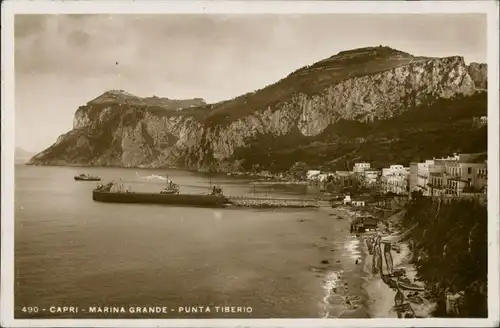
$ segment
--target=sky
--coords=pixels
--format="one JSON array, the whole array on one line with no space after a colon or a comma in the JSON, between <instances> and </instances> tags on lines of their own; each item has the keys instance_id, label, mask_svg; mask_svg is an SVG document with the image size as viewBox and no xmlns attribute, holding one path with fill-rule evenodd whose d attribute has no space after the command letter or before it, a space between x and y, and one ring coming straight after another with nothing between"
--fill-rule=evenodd
<instances>
[{"instance_id":1,"label":"sky","mask_svg":"<svg viewBox=\"0 0 500 328\"><path fill-rule=\"evenodd\" d=\"M110 89L121 89L138 96L157 96L175 99L190 98L202 98L209 102L225 100L258 89L275 82L297 69L333 55L340 51L362 47L384 45L419 56L441 57L460 55L468 62L487 62L486 35L486 16L478 14L363 15L359 14L260 15L195 15L181 14L133 15L15 15L15 114L16 146L32 152L39 152L51 145L58 137L72 128L73 116L77 108Z\"/></svg>"}]
</instances>

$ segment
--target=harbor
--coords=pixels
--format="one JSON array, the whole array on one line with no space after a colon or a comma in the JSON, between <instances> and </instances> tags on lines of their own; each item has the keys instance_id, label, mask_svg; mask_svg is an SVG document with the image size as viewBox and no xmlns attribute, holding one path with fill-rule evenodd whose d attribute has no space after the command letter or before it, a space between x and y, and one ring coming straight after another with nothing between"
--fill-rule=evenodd
<instances>
[{"instance_id":1,"label":"harbor","mask_svg":"<svg viewBox=\"0 0 500 328\"><path fill-rule=\"evenodd\" d=\"M139 257L134 250L139 249L143 253L150 252L148 246L153 242L163 253L153 255L162 260L182 245L183 252L176 265L183 268L186 262L200 263L192 279L199 279L196 273L205 271L204 262L196 259L201 245L207 245L207 240L221 241L206 252L202 258L221 252L218 258L229 259L226 264L218 262L212 266L211 271L224 266L229 278L233 276L234 259L240 259L241 249L247 249L248 277L259 275L253 270L272 249L274 257L268 264L284 287L278 291L271 291L293 296L300 287L310 293L310 300L298 299L277 315L289 315L320 316L325 318L382 317L421 318L431 316L436 306L436 296L431 296L432 284L416 280L417 269L411 262L412 253L411 244L403 240L413 226L399 227L408 199L371 197L348 197L336 194L317 195L312 188L277 188L255 187L247 180L219 177L208 179L203 175L182 171L169 171L170 177L154 171L107 168L92 168L87 176L99 176L112 183L72 182L74 188L67 188L64 183L81 173L72 168L49 168L27 167L25 173L19 177L22 183L35 170L33 181L44 175L43 187L57 181L56 188L46 190L52 206L42 210L49 213L60 198L62 189L74 199L85 199L78 203L81 209L75 212L74 203L62 204L65 213L78 216L77 220L68 222L68 214L55 219L48 228L36 219L39 210L30 209L30 203L18 203L18 211L31 218L43 228L36 226L32 233L38 234L41 229L52 232L55 224L63 232L77 224L83 228L60 235L69 236L81 231L82 244L87 244L85 232L91 227L99 236L100 248L108 247L109 235L118 230L129 237L130 262ZM286 271L280 272L284 260L293 265L304 280L288 291L290 275L289 264ZM113 265L118 265L127 257L116 252L123 245L117 239L110 250L118 262ZM267 310L253 302L254 311L265 315ZM156 285L147 295L153 298L161 287ZM255 237L261 247L256 248L263 256L255 256ZM92 298L99 291L91 291L85 300ZM152 267L149 274L152 280L157 269ZM267 287L275 286L276 282L269 279ZM226 288L227 278L217 288ZM212 280L206 290L212 294ZM105 259L101 271L109 266ZM83 257L96 256L92 251ZM140 261L136 264L142 268L145 264ZM22 292L28 296L30 292L26 289ZM299 306L304 312L296 313ZM29 185L24 192L30 194ZM63 244L70 250L71 244ZM265 238L259 239L264 232Z\"/></svg>"},{"instance_id":2,"label":"harbor","mask_svg":"<svg viewBox=\"0 0 500 328\"><path fill-rule=\"evenodd\" d=\"M333 296L327 305L322 300L332 272L358 268L343 244L350 241L348 219L338 221L328 214L336 210L326 208L298 209L288 208L264 209L235 206L216 208L133 203L108 203L93 201L91 194L98 184L113 180L124 184L123 193L130 187L130 191L159 193L166 186L165 175L157 170L139 170L120 168L87 168L22 166L17 176L19 183L16 210L20 216L19 227L24 233L18 238L21 276L21 282L17 290L20 303L37 298L42 305L73 299L79 308L116 294L118 301L133 297L140 304L154 304L155 300L164 299L167 304L178 305L181 298L185 304L217 304L219 294L230 304L241 304L253 307L253 314L262 317L290 318L295 317L315 318L323 315L324 307L328 307L329 317L339 316L346 306L337 304ZM228 198L243 196L257 202L261 198L306 200L314 195L273 191L266 194L265 188L256 187L255 196L249 181L227 177L212 177L212 183L221 187ZM180 194L206 194L211 192L209 181L201 174L170 170L168 178L179 185ZM345 275L350 288L346 295L352 303L355 297L363 298L360 275ZM40 248L48 255L46 274L40 275L38 259L30 254ZM102 182L76 182L73 177L81 173L102 176ZM173 313L164 318L206 318L208 314L193 314ZM123 317L146 318L147 314L118 314ZM43 189L43 193L32 194L33 186ZM211 312L214 317L226 318L230 315ZM38 317L51 318L57 315L42 313ZM67 318L71 314L57 314L58 318ZM38 220L41 214L49 220ZM29 197L44 197L38 201ZM95 313L103 319L107 315ZM238 314L231 314L231 318L238 318ZM357 311L364 312L361 304ZM271 308L269 304L281 304ZM81 317L88 315L80 312Z\"/></svg>"},{"instance_id":3,"label":"harbor","mask_svg":"<svg viewBox=\"0 0 500 328\"><path fill-rule=\"evenodd\" d=\"M132 203L153 204L174 205L192 207L204 207L223 208L227 207L270 208L316 208L322 205L327 206L328 203L315 198L285 198L269 197L247 196L225 196L215 188L210 194L187 194L179 193L178 189L174 192L168 193L163 190L159 192L135 192L130 189L126 189L112 182L105 185L100 185L92 191L92 199L97 202L118 203Z\"/></svg>"}]
</instances>

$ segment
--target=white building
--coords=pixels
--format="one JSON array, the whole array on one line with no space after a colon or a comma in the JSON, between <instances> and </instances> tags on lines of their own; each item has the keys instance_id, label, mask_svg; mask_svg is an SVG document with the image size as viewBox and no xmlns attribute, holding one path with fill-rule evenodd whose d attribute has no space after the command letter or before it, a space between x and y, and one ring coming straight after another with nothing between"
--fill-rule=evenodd
<instances>
[{"instance_id":1,"label":"white building","mask_svg":"<svg viewBox=\"0 0 500 328\"><path fill-rule=\"evenodd\" d=\"M352 200L351 203L352 206L357 207L364 207L365 205L365 201L361 200Z\"/></svg>"},{"instance_id":2,"label":"white building","mask_svg":"<svg viewBox=\"0 0 500 328\"><path fill-rule=\"evenodd\" d=\"M434 160L425 160L427 161L421 163L417 163L417 175L416 188L414 188L414 189L422 191L425 196L428 191L428 185L430 181L430 166L434 167L435 163Z\"/></svg>"},{"instance_id":3,"label":"white building","mask_svg":"<svg viewBox=\"0 0 500 328\"><path fill-rule=\"evenodd\" d=\"M410 169L401 165L392 165L388 168L384 168L382 171L382 183L384 192L388 193L391 192L397 194L406 194L407 192Z\"/></svg>"},{"instance_id":4,"label":"white building","mask_svg":"<svg viewBox=\"0 0 500 328\"><path fill-rule=\"evenodd\" d=\"M362 179L363 183L367 186L370 186L376 183L379 179L380 175L380 171L373 169L366 169L365 171L357 173Z\"/></svg>"},{"instance_id":5,"label":"white building","mask_svg":"<svg viewBox=\"0 0 500 328\"><path fill-rule=\"evenodd\" d=\"M479 154L456 154L443 158L436 158L420 163L412 163L412 170L410 188L411 191L417 190L422 191L424 196L451 194L460 195L465 186L472 186L478 189L482 189L486 184L487 177L479 170L486 166L485 162L478 162L474 160Z\"/></svg>"},{"instance_id":6,"label":"white building","mask_svg":"<svg viewBox=\"0 0 500 328\"><path fill-rule=\"evenodd\" d=\"M306 177L308 180L317 178L317 176L319 176L321 172L320 170L308 170L306 173Z\"/></svg>"},{"instance_id":7,"label":"white building","mask_svg":"<svg viewBox=\"0 0 500 328\"><path fill-rule=\"evenodd\" d=\"M409 168L407 168L402 165L390 165L390 167L388 168L383 168L382 171L382 176L386 177L385 176L397 174L405 174L409 172Z\"/></svg>"},{"instance_id":8,"label":"white building","mask_svg":"<svg viewBox=\"0 0 500 328\"><path fill-rule=\"evenodd\" d=\"M353 172L362 172L368 169L370 169L370 163L355 163L353 168Z\"/></svg>"}]
</instances>

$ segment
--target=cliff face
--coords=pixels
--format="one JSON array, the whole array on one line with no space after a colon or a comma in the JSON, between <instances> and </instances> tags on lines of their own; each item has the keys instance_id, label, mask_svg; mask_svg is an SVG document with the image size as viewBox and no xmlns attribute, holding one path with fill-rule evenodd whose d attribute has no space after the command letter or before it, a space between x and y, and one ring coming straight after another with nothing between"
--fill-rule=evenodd
<instances>
[{"instance_id":1,"label":"cliff face","mask_svg":"<svg viewBox=\"0 0 500 328\"><path fill-rule=\"evenodd\" d=\"M251 163L267 162L270 170L284 170L288 164L279 165L272 159L289 146L296 147L295 141L310 143L320 138L326 143L349 143L347 132L342 142L343 121L368 125L396 117L414 109L434 105L438 100L473 96L483 84L483 70L475 66L467 67L462 57L432 58L414 57L406 53L383 47L345 51L310 66L299 69L275 84L231 100L207 106L201 99L179 101L157 98L139 98L124 92L108 92L79 108L75 114L73 130L60 137L54 145L31 159L29 164L78 164L157 167L174 166L191 169L236 170L241 168L250 169ZM269 145L267 151L262 145ZM293 144L287 145L293 139Z\"/></svg>"},{"instance_id":2,"label":"cliff face","mask_svg":"<svg viewBox=\"0 0 500 328\"><path fill-rule=\"evenodd\" d=\"M487 89L487 64L474 63L470 63L469 68L469 73L475 84L476 88L481 89Z\"/></svg>"}]
</instances>

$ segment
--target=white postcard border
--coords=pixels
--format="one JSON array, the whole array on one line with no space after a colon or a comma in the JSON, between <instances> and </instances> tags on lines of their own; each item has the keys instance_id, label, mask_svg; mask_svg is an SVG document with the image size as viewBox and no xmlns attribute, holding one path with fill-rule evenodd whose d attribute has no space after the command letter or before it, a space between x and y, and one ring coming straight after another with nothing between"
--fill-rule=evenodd
<instances>
[{"instance_id":1,"label":"white postcard border","mask_svg":"<svg viewBox=\"0 0 500 328\"><path fill-rule=\"evenodd\" d=\"M0 325L7 327L224 327L248 326L257 327L359 327L363 326L378 327L397 327L402 325L416 327L433 326L438 327L482 327L499 325L499 207L499 152L499 45L498 34L499 28L498 1L442 1L438 2L426 1L418 2L398 1L333 1L329 2L319 1L147 1L31 1L17 0L2 2L2 144L1 189L2 193L1 250L1 266ZM61 14L68 13L173 13L197 13L202 14L229 13L252 14L262 13L289 14L350 13L382 14L415 13L487 13L488 29L488 152L488 212L489 216L488 231L488 295L489 319L446 319L438 318L416 319L332 319L14 319L14 148L14 117L14 18L15 13Z\"/></svg>"}]
</instances>

